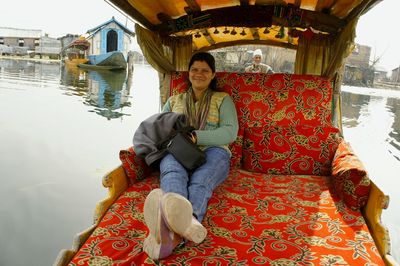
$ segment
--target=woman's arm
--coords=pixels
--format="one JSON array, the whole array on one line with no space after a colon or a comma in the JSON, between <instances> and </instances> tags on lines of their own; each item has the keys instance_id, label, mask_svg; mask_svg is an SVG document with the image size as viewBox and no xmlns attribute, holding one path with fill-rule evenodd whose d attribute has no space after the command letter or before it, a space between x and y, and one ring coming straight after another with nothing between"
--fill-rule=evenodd
<instances>
[{"instance_id":1,"label":"woman's arm","mask_svg":"<svg viewBox=\"0 0 400 266\"><path fill-rule=\"evenodd\" d=\"M171 110L170 102L170 98L168 98L167 102L165 104L162 109L162 112L170 112Z\"/></svg>"},{"instance_id":2,"label":"woman's arm","mask_svg":"<svg viewBox=\"0 0 400 266\"><path fill-rule=\"evenodd\" d=\"M238 122L236 110L235 106L230 96L225 96L220 107L219 118L219 127L214 130L195 130L197 138L197 144L200 145L210 146L211 145L225 145L231 143L236 140L238 131Z\"/></svg>"}]
</instances>

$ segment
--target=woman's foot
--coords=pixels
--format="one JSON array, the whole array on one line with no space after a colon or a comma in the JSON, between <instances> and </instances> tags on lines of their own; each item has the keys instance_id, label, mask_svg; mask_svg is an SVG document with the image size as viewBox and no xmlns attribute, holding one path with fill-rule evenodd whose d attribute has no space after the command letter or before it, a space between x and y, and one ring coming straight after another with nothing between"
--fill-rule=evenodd
<instances>
[{"instance_id":1,"label":"woman's foot","mask_svg":"<svg viewBox=\"0 0 400 266\"><path fill-rule=\"evenodd\" d=\"M207 231L205 227L193 217L193 211L191 203L184 197L176 193L167 193L163 196L161 205L162 213L165 219L166 223L170 229L179 235L187 239L196 243L201 243L205 238L207 234Z\"/></svg>"},{"instance_id":2,"label":"woman's foot","mask_svg":"<svg viewBox=\"0 0 400 266\"><path fill-rule=\"evenodd\" d=\"M147 226L149 230L149 234L144 241L143 245L143 249L148 255L148 256L154 260L162 259L170 255L175 247L183 240L180 236L169 230L162 216L161 211L160 204L163 194L164 194L161 189L153 189L146 198L144 205L144 219Z\"/></svg>"}]
</instances>

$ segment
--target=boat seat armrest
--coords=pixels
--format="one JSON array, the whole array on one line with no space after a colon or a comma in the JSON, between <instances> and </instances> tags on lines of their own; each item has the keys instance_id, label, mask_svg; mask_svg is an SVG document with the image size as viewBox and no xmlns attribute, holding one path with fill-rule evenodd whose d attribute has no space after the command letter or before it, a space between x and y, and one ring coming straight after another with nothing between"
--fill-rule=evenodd
<instances>
[{"instance_id":1,"label":"boat seat armrest","mask_svg":"<svg viewBox=\"0 0 400 266\"><path fill-rule=\"evenodd\" d=\"M108 188L108 197L98 203L96 206L94 218L94 223L97 223L103 216L109 208L120 195L128 188L129 182L122 165L113 170L107 174L102 178L102 183L104 187Z\"/></svg>"},{"instance_id":2,"label":"boat seat armrest","mask_svg":"<svg viewBox=\"0 0 400 266\"><path fill-rule=\"evenodd\" d=\"M383 210L388 208L389 204L389 196L385 195L372 181L371 184L371 188L369 196L367 203L361 210L368 226L370 232L375 242L380 254L381 254L387 266L388 265L395 266L400 266L394 259L391 254L391 250L390 239L389 233L386 227L382 222L381 217Z\"/></svg>"},{"instance_id":3,"label":"boat seat armrest","mask_svg":"<svg viewBox=\"0 0 400 266\"><path fill-rule=\"evenodd\" d=\"M346 205L352 209L357 210L363 207L367 202L370 190L371 184L367 171L357 155L356 155L348 142L342 140L339 144L332 162L332 177L334 186L337 193L343 200Z\"/></svg>"},{"instance_id":4,"label":"boat seat armrest","mask_svg":"<svg viewBox=\"0 0 400 266\"><path fill-rule=\"evenodd\" d=\"M120 151L119 155L120 161L121 159L122 166L125 171L126 177L128 178L130 183L134 183L138 181L142 180L150 175L154 170L146 164L145 160L136 155L135 151L134 151L133 147L130 147L130 148L123 150Z\"/></svg>"}]
</instances>

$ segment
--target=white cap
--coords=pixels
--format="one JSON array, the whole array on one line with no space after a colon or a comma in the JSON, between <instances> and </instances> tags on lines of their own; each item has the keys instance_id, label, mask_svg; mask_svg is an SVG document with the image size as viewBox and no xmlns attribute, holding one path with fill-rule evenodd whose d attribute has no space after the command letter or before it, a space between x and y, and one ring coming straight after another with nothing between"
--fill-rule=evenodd
<instances>
[{"instance_id":1,"label":"white cap","mask_svg":"<svg viewBox=\"0 0 400 266\"><path fill-rule=\"evenodd\" d=\"M256 49L253 53L253 57L257 56L261 56L262 58L262 51L260 49Z\"/></svg>"}]
</instances>

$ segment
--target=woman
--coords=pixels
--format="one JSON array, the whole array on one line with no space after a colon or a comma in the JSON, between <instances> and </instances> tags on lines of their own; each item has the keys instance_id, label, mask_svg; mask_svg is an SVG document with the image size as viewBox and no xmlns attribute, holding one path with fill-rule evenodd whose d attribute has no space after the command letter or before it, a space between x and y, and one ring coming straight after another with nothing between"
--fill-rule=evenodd
<instances>
[{"instance_id":1,"label":"woman","mask_svg":"<svg viewBox=\"0 0 400 266\"><path fill-rule=\"evenodd\" d=\"M229 171L231 154L227 146L236 139L238 128L237 116L234 104L230 96L226 93L216 91L215 67L214 57L208 53L201 52L193 55L189 63L189 76L190 86L187 92L170 97L163 108L163 112L172 112L185 114L195 130L191 133L191 138L206 154L207 162L190 173L169 153L160 161L160 189L156 189L150 192L144 204L144 218L150 232L143 245L144 250L152 259L160 259L169 256L173 250L184 239L200 244L205 238L208 232L201 223L207 210L207 204L215 188L226 179Z\"/></svg>"}]
</instances>

